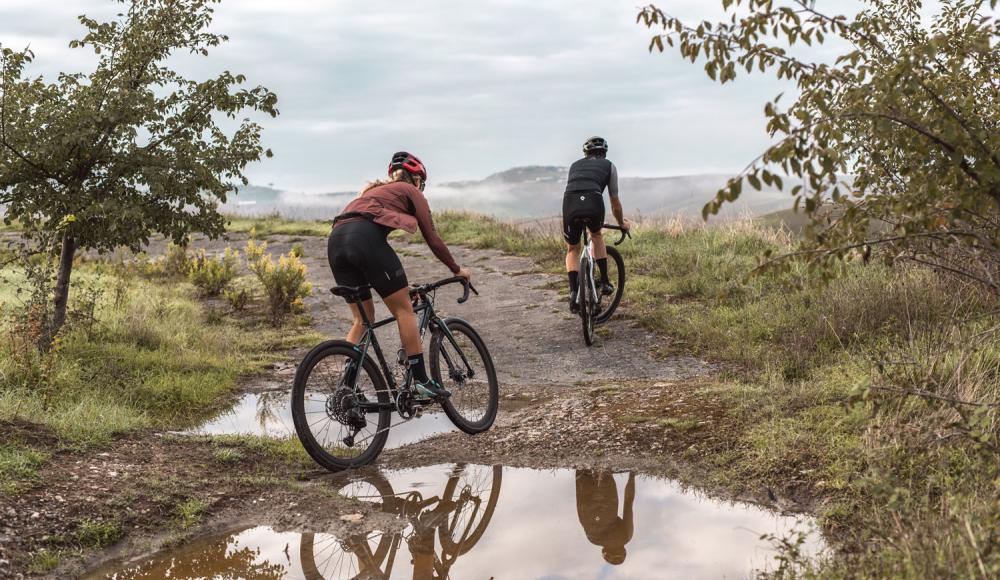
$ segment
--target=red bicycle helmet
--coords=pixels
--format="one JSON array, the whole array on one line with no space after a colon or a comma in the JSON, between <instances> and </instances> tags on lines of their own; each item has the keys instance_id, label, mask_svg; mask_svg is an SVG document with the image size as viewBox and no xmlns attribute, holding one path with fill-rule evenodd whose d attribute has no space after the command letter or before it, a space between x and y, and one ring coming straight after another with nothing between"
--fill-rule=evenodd
<instances>
[{"instance_id":1,"label":"red bicycle helmet","mask_svg":"<svg viewBox=\"0 0 1000 580\"><path fill-rule=\"evenodd\" d=\"M427 182L427 173L426 168L419 158L405 151L401 151L394 154L388 168L388 174L391 176L394 171L398 169L403 169L411 173L420 177L423 182Z\"/></svg>"}]
</instances>

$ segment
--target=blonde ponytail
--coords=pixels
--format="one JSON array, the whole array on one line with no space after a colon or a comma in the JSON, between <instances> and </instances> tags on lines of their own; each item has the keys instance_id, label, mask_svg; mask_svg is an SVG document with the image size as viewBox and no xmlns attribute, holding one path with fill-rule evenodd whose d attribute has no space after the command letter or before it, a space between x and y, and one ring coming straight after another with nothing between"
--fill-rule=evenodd
<instances>
[{"instance_id":1,"label":"blonde ponytail","mask_svg":"<svg viewBox=\"0 0 1000 580\"><path fill-rule=\"evenodd\" d=\"M380 186L395 182L404 181L413 184L409 173L403 169L396 169L389 177L388 179L382 180L375 180L368 183L363 189L360 194L363 194L372 189Z\"/></svg>"}]
</instances>

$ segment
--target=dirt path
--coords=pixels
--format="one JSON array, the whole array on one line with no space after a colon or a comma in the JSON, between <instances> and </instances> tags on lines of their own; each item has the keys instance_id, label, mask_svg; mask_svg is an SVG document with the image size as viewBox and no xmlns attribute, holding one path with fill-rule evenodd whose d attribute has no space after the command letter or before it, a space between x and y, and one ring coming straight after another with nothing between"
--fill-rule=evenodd
<instances>
[{"instance_id":1,"label":"dirt path","mask_svg":"<svg viewBox=\"0 0 1000 580\"><path fill-rule=\"evenodd\" d=\"M663 345L663 339L645 331L629 320L624 311L603 327L597 344L589 348L583 344L579 318L569 314L565 297L553 288L563 288L565 281L562 277L539 273L530 259L506 255L490 250L474 250L455 247L453 251L458 262L471 269L480 295L461 305L454 301L459 296L457 287L443 291L436 305L441 312L469 320L486 341L496 364L503 392L516 393L522 388L549 385L565 385L604 380L649 379L661 381L687 379L706 373L711 367L700 359L684 356L656 357L654 351ZM272 236L268 238L269 250L279 253L289 252L294 242L302 244L314 292L306 302L316 330L334 337L342 337L349 326L350 318L345 302L326 291L334 284L326 259L326 238L315 237ZM435 259L425 245L396 243L410 282L428 282L449 276L447 269ZM395 351L398 342L394 328L388 328L379 335L389 355ZM245 243L245 236L232 235L229 243L237 247ZM215 250L227 245L222 241L206 243ZM376 299L378 313L386 314L385 307Z\"/></svg>"}]
</instances>

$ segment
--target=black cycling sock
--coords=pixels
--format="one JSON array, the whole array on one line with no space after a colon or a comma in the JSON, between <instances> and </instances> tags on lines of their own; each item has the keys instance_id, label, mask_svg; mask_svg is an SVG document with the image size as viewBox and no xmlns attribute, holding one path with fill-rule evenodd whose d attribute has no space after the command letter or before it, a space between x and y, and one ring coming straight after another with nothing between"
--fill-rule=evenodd
<instances>
[{"instance_id":1,"label":"black cycling sock","mask_svg":"<svg viewBox=\"0 0 1000 580\"><path fill-rule=\"evenodd\" d=\"M569 271L568 276L569 284L571 293L575 293L578 289L579 285L579 272L575 271Z\"/></svg>"},{"instance_id":2,"label":"black cycling sock","mask_svg":"<svg viewBox=\"0 0 1000 580\"><path fill-rule=\"evenodd\" d=\"M410 355L408 358L408 364L411 370L414 380L418 383L425 383L429 381L426 370L425 365L424 353L421 353L416 355Z\"/></svg>"},{"instance_id":3,"label":"black cycling sock","mask_svg":"<svg viewBox=\"0 0 1000 580\"><path fill-rule=\"evenodd\" d=\"M600 273L602 282L609 283L608 274L608 258L601 258L596 260Z\"/></svg>"}]
</instances>

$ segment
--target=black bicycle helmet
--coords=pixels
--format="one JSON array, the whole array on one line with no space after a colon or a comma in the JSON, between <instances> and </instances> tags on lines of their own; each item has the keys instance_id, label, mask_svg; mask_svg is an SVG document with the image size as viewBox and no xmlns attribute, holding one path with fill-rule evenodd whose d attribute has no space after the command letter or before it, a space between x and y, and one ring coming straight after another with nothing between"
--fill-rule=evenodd
<instances>
[{"instance_id":1,"label":"black bicycle helmet","mask_svg":"<svg viewBox=\"0 0 1000 580\"><path fill-rule=\"evenodd\" d=\"M607 152L608 148L608 143L603 137L594 136L586 141L583 146L583 151L585 154L595 152Z\"/></svg>"}]
</instances>

